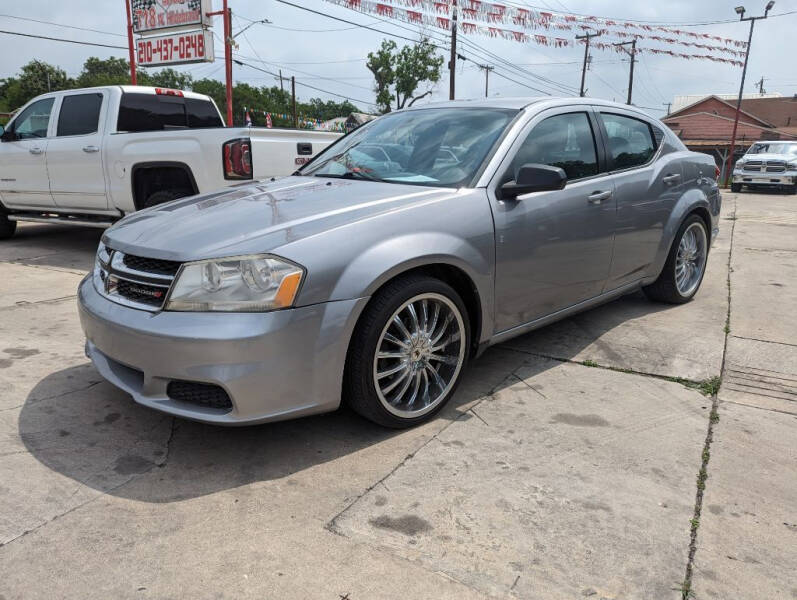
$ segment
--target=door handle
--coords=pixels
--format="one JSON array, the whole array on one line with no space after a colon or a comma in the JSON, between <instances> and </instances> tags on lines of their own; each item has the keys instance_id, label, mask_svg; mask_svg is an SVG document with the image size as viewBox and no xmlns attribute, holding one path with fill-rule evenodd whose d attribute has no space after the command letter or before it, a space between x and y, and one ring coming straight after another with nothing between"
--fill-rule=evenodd
<instances>
[{"instance_id":1,"label":"door handle","mask_svg":"<svg viewBox=\"0 0 797 600\"><path fill-rule=\"evenodd\" d=\"M40 155L44 152L43 151L41 148L37 147L31 147L33 148L29 148L29 152L34 155Z\"/></svg>"},{"instance_id":2,"label":"door handle","mask_svg":"<svg viewBox=\"0 0 797 600\"><path fill-rule=\"evenodd\" d=\"M670 174L662 178L662 182L667 185L673 184L678 182L681 178L681 174Z\"/></svg>"},{"instance_id":3,"label":"door handle","mask_svg":"<svg viewBox=\"0 0 797 600\"><path fill-rule=\"evenodd\" d=\"M89 145L83 147L83 151L87 153L95 153L99 151L99 147L91 145Z\"/></svg>"},{"instance_id":4,"label":"door handle","mask_svg":"<svg viewBox=\"0 0 797 600\"><path fill-rule=\"evenodd\" d=\"M610 191L598 191L594 192L588 196L588 203L598 205L604 200L611 198L613 192L609 190Z\"/></svg>"}]
</instances>

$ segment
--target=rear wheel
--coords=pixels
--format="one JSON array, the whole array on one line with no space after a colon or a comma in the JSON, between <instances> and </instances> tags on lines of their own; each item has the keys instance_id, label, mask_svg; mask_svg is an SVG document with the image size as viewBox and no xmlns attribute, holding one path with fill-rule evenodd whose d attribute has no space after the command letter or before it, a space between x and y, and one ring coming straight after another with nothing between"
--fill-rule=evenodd
<instances>
[{"instance_id":1,"label":"rear wheel","mask_svg":"<svg viewBox=\"0 0 797 600\"><path fill-rule=\"evenodd\" d=\"M413 275L394 280L375 295L361 317L355 330L347 358L344 391L346 400L355 411L372 421L387 427L402 428L413 426L428 420L441 409L454 393L466 364L470 338L469 323L465 306L456 291L444 282L427 276Z\"/></svg>"},{"instance_id":2,"label":"rear wheel","mask_svg":"<svg viewBox=\"0 0 797 600\"><path fill-rule=\"evenodd\" d=\"M708 236L706 226L702 218L694 214L686 219L679 229L671 248L665 265L658 279L652 284L642 289L650 299L663 302L678 304L690 301L698 291L704 275L708 252Z\"/></svg>"},{"instance_id":3,"label":"rear wheel","mask_svg":"<svg viewBox=\"0 0 797 600\"><path fill-rule=\"evenodd\" d=\"M190 190L161 190L156 192L155 192L146 198L142 204L141 208L148 208L162 204L173 200L192 195L194 193Z\"/></svg>"},{"instance_id":4,"label":"rear wheel","mask_svg":"<svg viewBox=\"0 0 797 600\"><path fill-rule=\"evenodd\" d=\"M734 193L738 193L741 191L742 185L741 183L732 183L731 186L731 191Z\"/></svg>"},{"instance_id":5,"label":"rear wheel","mask_svg":"<svg viewBox=\"0 0 797 600\"><path fill-rule=\"evenodd\" d=\"M17 222L10 220L5 212L0 211L0 240L10 239L14 234L17 226Z\"/></svg>"}]
</instances>

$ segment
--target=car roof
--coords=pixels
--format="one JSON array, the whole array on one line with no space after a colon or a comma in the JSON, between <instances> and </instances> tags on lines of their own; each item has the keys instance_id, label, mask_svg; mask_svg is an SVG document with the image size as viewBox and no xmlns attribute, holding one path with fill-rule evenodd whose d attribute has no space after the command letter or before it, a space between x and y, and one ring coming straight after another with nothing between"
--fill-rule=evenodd
<instances>
[{"instance_id":1,"label":"car roof","mask_svg":"<svg viewBox=\"0 0 797 600\"><path fill-rule=\"evenodd\" d=\"M648 114L642 109L636 106L601 99L584 97L567 97L542 96L538 97L527 97L485 98L466 100L443 101L433 102L404 109L402 110L419 110L429 108L442 108L446 107L463 108L500 108L522 110L535 105L546 108L553 108L557 106L574 105L582 104L586 105L610 107L633 111L655 120L659 119Z\"/></svg>"}]
</instances>

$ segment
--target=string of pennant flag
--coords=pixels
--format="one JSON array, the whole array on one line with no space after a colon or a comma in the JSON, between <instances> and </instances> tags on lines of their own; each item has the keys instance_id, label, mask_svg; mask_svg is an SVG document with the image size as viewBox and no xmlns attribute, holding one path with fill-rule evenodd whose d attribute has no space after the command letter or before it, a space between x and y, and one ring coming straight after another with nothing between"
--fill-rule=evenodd
<instances>
[{"instance_id":1,"label":"string of pennant flag","mask_svg":"<svg viewBox=\"0 0 797 600\"><path fill-rule=\"evenodd\" d=\"M274 120L278 119L293 122L293 114L271 112L264 110L255 109L251 107L244 107L244 121L247 126L252 126L255 116L261 116L264 118L266 127L271 129L274 125ZM328 122L319 118L309 117L300 114L296 117L300 128L306 128L329 131L347 132L344 122Z\"/></svg>"},{"instance_id":2,"label":"string of pennant flag","mask_svg":"<svg viewBox=\"0 0 797 600\"><path fill-rule=\"evenodd\" d=\"M584 42L557 35L537 33L540 29L579 32L588 30L625 41L635 39L670 45L679 45L717 52L727 55L697 54L645 46L636 48L637 53L661 54L689 60L698 59L739 66L744 65L738 58L744 57L746 43L728 38L670 28L615 21L598 17L588 17L544 12L476 0L459 0L458 27L463 34L472 34L552 47L569 47ZM372 0L324 0L359 12L400 20L411 24L424 25L450 31L452 22L450 0L392 0L400 6ZM592 41L591 46L601 50L625 51L614 44ZM511 23L521 29L509 29L497 25ZM689 36L689 40L671 36ZM708 43L708 39L722 44Z\"/></svg>"}]
</instances>

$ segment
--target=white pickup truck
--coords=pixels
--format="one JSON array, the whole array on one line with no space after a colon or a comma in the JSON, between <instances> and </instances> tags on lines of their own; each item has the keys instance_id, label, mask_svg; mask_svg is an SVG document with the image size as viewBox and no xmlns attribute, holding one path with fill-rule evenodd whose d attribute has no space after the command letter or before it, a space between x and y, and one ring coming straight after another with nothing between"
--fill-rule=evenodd
<instances>
[{"instance_id":1,"label":"white pickup truck","mask_svg":"<svg viewBox=\"0 0 797 600\"><path fill-rule=\"evenodd\" d=\"M223 188L243 181L288 175L315 154L340 137L339 133L303 130L254 128L250 127L226 128L218 109L210 97L186 91L138 86L110 86L48 93L35 98L21 108L0 134L0 240L13 236L17 221L57 222L106 227L128 213L177 198Z\"/></svg>"}]
</instances>

